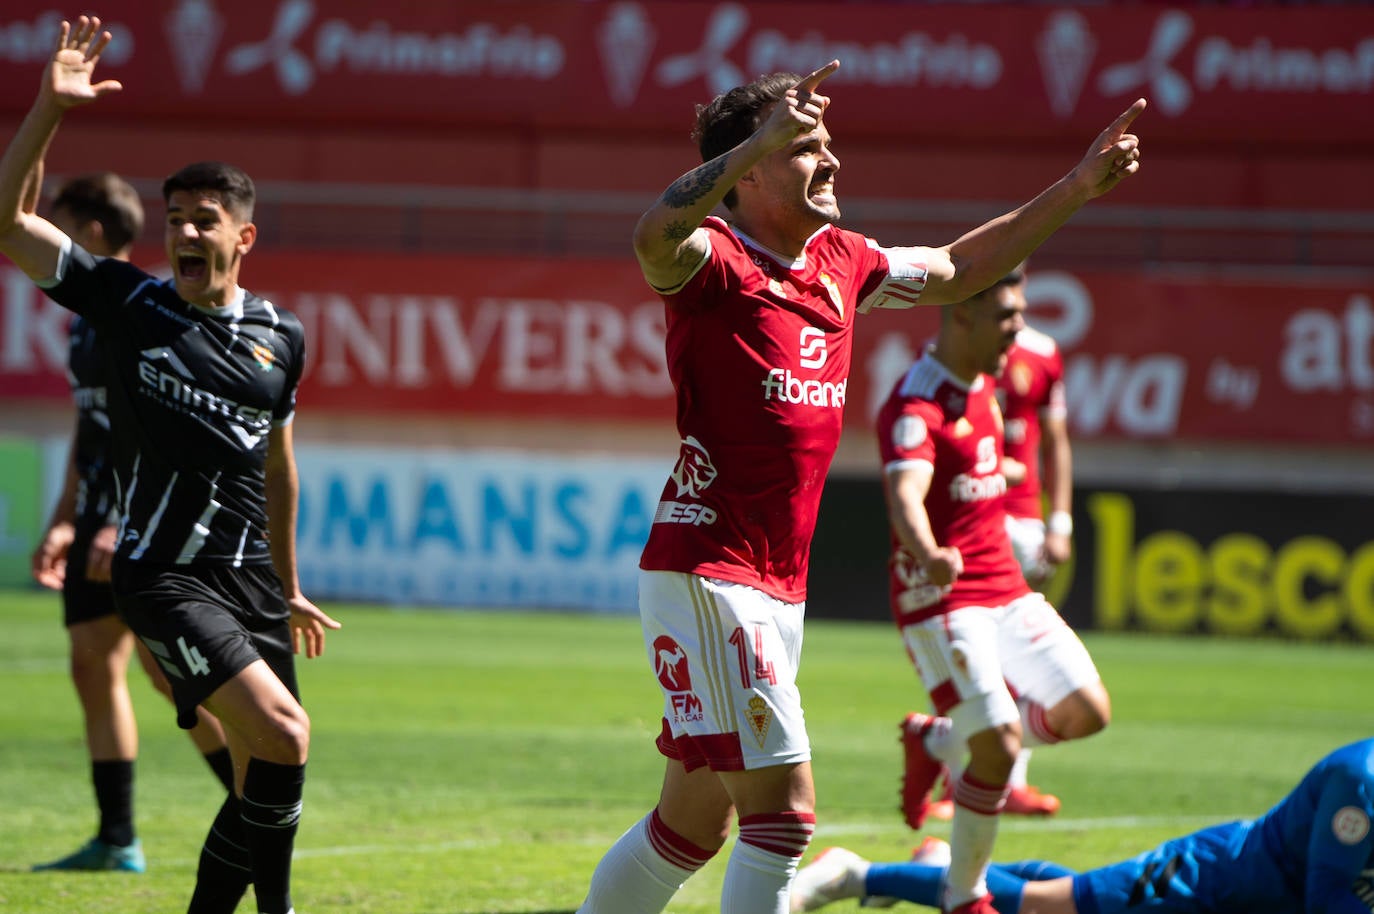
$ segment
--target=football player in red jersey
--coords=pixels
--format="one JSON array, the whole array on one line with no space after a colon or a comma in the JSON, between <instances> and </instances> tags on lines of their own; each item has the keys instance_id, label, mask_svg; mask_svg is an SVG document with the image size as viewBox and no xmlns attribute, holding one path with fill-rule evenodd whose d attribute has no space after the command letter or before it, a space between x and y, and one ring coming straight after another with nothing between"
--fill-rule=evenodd
<instances>
[{"instance_id":1,"label":"football player in red jersey","mask_svg":"<svg viewBox=\"0 0 1374 914\"><path fill-rule=\"evenodd\" d=\"M1007 534L1027 582L1038 590L1055 568L1070 557L1072 526L1072 463L1067 421L1063 360L1054 339L1026 325L1018 333L997 379L997 393L1003 409L1005 444L1004 468L1008 484L1005 500ZM1052 815L1062 806L1059 798L1028 783L1027 774L1031 749L1023 747L1012 770L1003 814ZM1025 299L1025 264L999 281L1009 295ZM930 804L929 816L947 820L953 817L952 785L947 783L945 797ZM1047 521L1042 506L1042 491L1047 498L1049 513Z\"/></svg>"},{"instance_id":2,"label":"football player in red jersey","mask_svg":"<svg viewBox=\"0 0 1374 914\"><path fill-rule=\"evenodd\" d=\"M895 622L938 716L910 714L902 726L906 763L902 804L909 825L919 829L928 810L930 790L945 767L961 771L953 786L954 810L946 910L966 904L991 908L985 880L1013 764L1022 746L1085 737L1106 727L1110 714L1109 696L1083 644L1049 603L1026 584L1006 531L1003 417L995 395L995 381L1024 322L1025 301L1017 277L944 309L936 342L898 382L876 420L893 541L890 595Z\"/></svg>"},{"instance_id":3,"label":"football player in red jersey","mask_svg":"<svg viewBox=\"0 0 1374 914\"><path fill-rule=\"evenodd\" d=\"M1138 170L1138 139L1127 130L1146 103L1138 100L1096 139L1077 167L1029 203L941 247L888 247L834 225L841 217L834 184L840 165L822 117L830 101L817 90L840 63L833 61L807 75L774 74L728 91L698 110L696 135L703 164L674 181L637 223L633 244L646 280L665 302L667 362L676 393L681 453L661 498L641 561L640 605L646 651L664 697L664 721L657 745L668 762L658 804L605 854L594 874L580 914L650 914L663 910L677 889L724 845L736 816L740 833L725 870L721 914L786 914L788 886L815 826L809 744L796 683L809 552L823 482L838 443L856 312L965 300L1009 271L1084 204ZM729 221L709 215L719 203L730 211Z\"/></svg>"}]
</instances>

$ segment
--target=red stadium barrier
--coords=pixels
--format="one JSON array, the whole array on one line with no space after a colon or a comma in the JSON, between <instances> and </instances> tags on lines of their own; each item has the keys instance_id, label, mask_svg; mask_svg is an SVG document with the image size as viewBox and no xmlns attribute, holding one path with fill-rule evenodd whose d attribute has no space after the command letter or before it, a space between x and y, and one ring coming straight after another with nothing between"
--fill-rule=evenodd
<instances>
[{"instance_id":1,"label":"red stadium barrier","mask_svg":"<svg viewBox=\"0 0 1374 914\"><path fill-rule=\"evenodd\" d=\"M245 284L300 315L308 327L308 374L300 398L304 408L419 416L454 413L512 418L671 421L673 405L663 361L663 309L629 258L608 260L496 257L333 255L255 251L246 264ZM1240 278L1202 273L1065 272L1041 269L1030 274L1031 321L1064 342L1073 432L1078 439L1176 439L1251 442L1346 444L1374 441L1374 274L1311 280L1284 274ZM29 395L64 397L65 314L8 265L0 271L0 400ZM935 327L934 310L859 316L848 394L851 424L867 421L889 386Z\"/></svg>"}]
</instances>

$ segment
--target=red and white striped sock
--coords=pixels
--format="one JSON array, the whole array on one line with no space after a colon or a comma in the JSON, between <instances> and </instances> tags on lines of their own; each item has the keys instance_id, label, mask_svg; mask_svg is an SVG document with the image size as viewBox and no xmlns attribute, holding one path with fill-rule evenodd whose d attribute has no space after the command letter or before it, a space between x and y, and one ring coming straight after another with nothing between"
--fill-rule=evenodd
<instances>
[{"instance_id":1,"label":"red and white striped sock","mask_svg":"<svg viewBox=\"0 0 1374 914\"><path fill-rule=\"evenodd\" d=\"M1023 699L1017 702L1021 716L1023 735L1022 742L1024 747L1031 747L1054 744L1064 741L1064 737L1055 731L1048 721L1047 710L1043 705Z\"/></svg>"},{"instance_id":2,"label":"red and white striped sock","mask_svg":"<svg viewBox=\"0 0 1374 914\"><path fill-rule=\"evenodd\" d=\"M729 858L721 898L721 914L789 914L789 886L815 829L815 814L791 811L747 816L740 819L738 840Z\"/></svg>"},{"instance_id":3,"label":"red and white striped sock","mask_svg":"<svg viewBox=\"0 0 1374 914\"><path fill-rule=\"evenodd\" d=\"M995 842L1002 809L1009 789L1006 785L991 785L979 781L965 772L956 783L953 791L955 806L950 840L951 856L946 879L945 908L952 909L987 892L986 873Z\"/></svg>"},{"instance_id":4,"label":"red and white striped sock","mask_svg":"<svg viewBox=\"0 0 1374 914\"><path fill-rule=\"evenodd\" d=\"M699 847L670 829L655 809L624 833L603 857L593 875L586 899L577 914L654 914L663 910L679 888L714 855L714 851Z\"/></svg>"}]
</instances>

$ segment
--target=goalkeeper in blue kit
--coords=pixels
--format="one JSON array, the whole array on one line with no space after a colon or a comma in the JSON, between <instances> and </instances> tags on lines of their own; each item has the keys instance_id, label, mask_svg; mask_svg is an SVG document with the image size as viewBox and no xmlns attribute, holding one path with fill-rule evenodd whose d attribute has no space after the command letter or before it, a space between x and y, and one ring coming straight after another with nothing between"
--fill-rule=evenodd
<instances>
[{"instance_id":1,"label":"goalkeeper in blue kit","mask_svg":"<svg viewBox=\"0 0 1374 914\"><path fill-rule=\"evenodd\" d=\"M986 879L998 914L1137 914L1141 912L1177 912L1181 914L1371 914L1374 910L1374 738L1341 747L1320 760L1278 804L1258 819L1220 824L1169 841L1131 859L1080 873L1041 860L992 865ZM938 907L948 846L928 837L909 863L871 863L843 848L831 848L798 873L792 888L791 911L812 911L840 898L864 898L868 906L887 906L900 899Z\"/></svg>"}]
</instances>

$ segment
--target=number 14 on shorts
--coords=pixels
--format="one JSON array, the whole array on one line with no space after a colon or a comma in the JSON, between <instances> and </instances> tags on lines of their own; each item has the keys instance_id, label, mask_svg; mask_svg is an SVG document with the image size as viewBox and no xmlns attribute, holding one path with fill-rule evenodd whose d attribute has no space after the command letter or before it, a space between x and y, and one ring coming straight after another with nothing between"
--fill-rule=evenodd
<instances>
[{"instance_id":1,"label":"number 14 on shorts","mask_svg":"<svg viewBox=\"0 0 1374 914\"><path fill-rule=\"evenodd\" d=\"M184 636L178 636L176 643L187 670L193 675L208 675L210 668L208 661L195 646L187 644ZM185 679L181 669L174 660L172 652L163 642L148 638L142 638L144 642L155 656L161 666L168 675L180 679Z\"/></svg>"}]
</instances>

